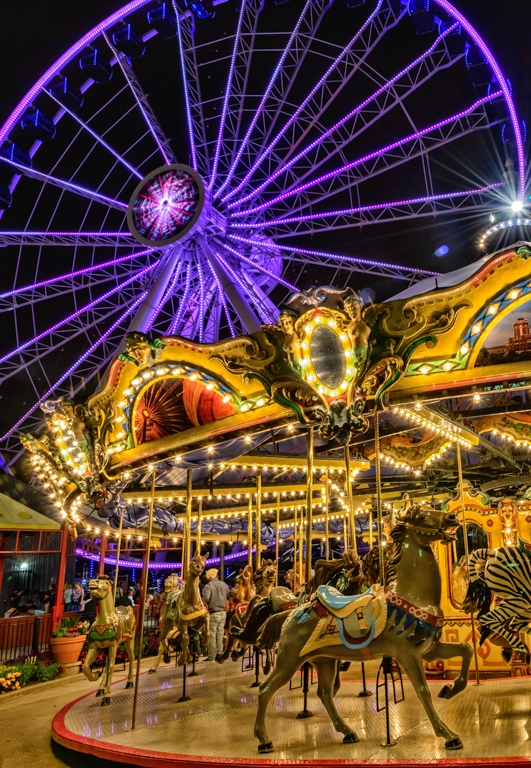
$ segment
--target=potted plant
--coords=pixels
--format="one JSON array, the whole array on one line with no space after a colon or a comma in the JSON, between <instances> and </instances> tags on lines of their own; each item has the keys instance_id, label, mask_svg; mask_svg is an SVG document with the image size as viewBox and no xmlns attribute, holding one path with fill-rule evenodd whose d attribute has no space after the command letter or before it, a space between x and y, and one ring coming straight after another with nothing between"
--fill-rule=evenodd
<instances>
[{"instance_id":1,"label":"potted plant","mask_svg":"<svg viewBox=\"0 0 531 768\"><path fill-rule=\"evenodd\" d=\"M90 627L90 622L81 620L69 619L64 617L52 633L50 641L50 646L56 663L63 664L71 664L77 662L86 639L86 636Z\"/></svg>"}]
</instances>

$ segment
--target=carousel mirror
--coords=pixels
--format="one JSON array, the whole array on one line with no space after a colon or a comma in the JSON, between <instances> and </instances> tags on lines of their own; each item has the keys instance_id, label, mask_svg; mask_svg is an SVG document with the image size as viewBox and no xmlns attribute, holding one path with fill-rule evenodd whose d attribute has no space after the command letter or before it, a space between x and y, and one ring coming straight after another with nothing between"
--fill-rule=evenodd
<instances>
[{"instance_id":1,"label":"carousel mirror","mask_svg":"<svg viewBox=\"0 0 531 768\"><path fill-rule=\"evenodd\" d=\"M315 329L311 337L310 344L310 356L316 375L325 386L334 389L340 386L344 379L346 371L345 357L342 345L336 332L326 325L318 325Z\"/></svg>"}]
</instances>

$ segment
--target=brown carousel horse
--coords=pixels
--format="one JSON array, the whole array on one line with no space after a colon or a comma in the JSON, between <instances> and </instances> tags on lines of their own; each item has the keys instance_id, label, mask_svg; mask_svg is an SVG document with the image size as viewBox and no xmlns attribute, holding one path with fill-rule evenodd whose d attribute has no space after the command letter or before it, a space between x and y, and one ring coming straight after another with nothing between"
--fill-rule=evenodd
<instances>
[{"instance_id":1,"label":"brown carousel horse","mask_svg":"<svg viewBox=\"0 0 531 768\"><path fill-rule=\"evenodd\" d=\"M107 576L102 575L89 581L89 589L92 599L98 603L98 614L89 631L88 639L89 649L82 670L88 680L93 681L98 680L98 675L91 670L91 665L97 657L100 650L107 649L105 668L96 696L102 696L101 706L110 705L110 692L117 648L121 643L125 644L129 661L128 679L125 688L133 688L134 641L135 627L135 619L132 607L126 606L114 607L113 584Z\"/></svg>"},{"instance_id":2,"label":"brown carousel horse","mask_svg":"<svg viewBox=\"0 0 531 768\"><path fill-rule=\"evenodd\" d=\"M159 667L161 659L164 658L165 663L169 663L170 659L170 652L169 643L178 636L178 628L177 624L178 616L178 599L181 594L182 590L179 584L179 578L177 573L173 573L165 579L164 585L164 589L167 595L166 601L163 605L159 621L160 635L160 641L158 653L149 671L149 675L155 673Z\"/></svg>"},{"instance_id":3,"label":"brown carousel horse","mask_svg":"<svg viewBox=\"0 0 531 768\"><path fill-rule=\"evenodd\" d=\"M216 661L220 664L224 663L230 656L234 662L241 657L240 646L240 642L235 636L231 635L231 629L236 628L243 629L246 615L250 601L256 596L256 590L253 581L253 569L250 564L241 569L236 579L235 592L235 596L238 601L233 613L230 617L228 623L228 638L226 646L222 654L216 655Z\"/></svg>"},{"instance_id":4,"label":"brown carousel horse","mask_svg":"<svg viewBox=\"0 0 531 768\"><path fill-rule=\"evenodd\" d=\"M254 597L249 601L245 610L236 611L237 618L234 621L229 629L229 640L224 652L216 656L216 661L220 664L227 660L232 649L232 660L236 661L242 657L249 643L246 632L247 619L253 611L255 605L259 604L263 599L268 597L270 592L274 588L277 577L277 568L272 560L262 560L262 565L256 572L253 577L255 593ZM238 640L240 646L237 651L233 650L233 646L234 640ZM276 587L280 589L287 591L284 587Z\"/></svg>"},{"instance_id":5,"label":"brown carousel horse","mask_svg":"<svg viewBox=\"0 0 531 768\"><path fill-rule=\"evenodd\" d=\"M305 604L291 611L281 631L276 665L268 679L260 686L258 708L254 732L259 742L259 752L273 752L273 744L267 732L265 722L268 704L274 694L291 679L304 662L310 661L318 672L318 695L326 709L336 730L344 735L344 743L354 743L360 739L337 712L334 701L338 688L337 664L339 660L364 661L368 659L393 658L403 667L430 720L436 735L444 738L446 749L460 749L463 742L441 720L434 707L426 681L423 662L460 656L462 660L461 670L452 685L445 685L438 696L449 700L466 688L472 651L466 643L445 643L440 641L444 617L440 606L441 594L441 576L431 545L436 541L447 543L455 539L452 531L460 525L456 514L409 502L397 517L397 523L390 533L394 546L388 564L385 586L375 585L366 593L348 598L331 587L318 587L315 596Z\"/></svg>"}]
</instances>

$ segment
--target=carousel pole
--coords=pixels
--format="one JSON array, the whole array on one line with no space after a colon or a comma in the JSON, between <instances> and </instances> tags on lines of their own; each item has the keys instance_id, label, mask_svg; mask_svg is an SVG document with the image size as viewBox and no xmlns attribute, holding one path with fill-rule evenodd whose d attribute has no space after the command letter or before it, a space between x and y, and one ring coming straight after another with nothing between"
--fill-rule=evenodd
<instances>
[{"instance_id":1,"label":"carousel pole","mask_svg":"<svg viewBox=\"0 0 531 768\"><path fill-rule=\"evenodd\" d=\"M307 586L311 580L312 558L312 539L313 517L313 471L314 449L314 429L311 425L308 429L307 454L307 476L306 499L306 556L305 579Z\"/></svg>"},{"instance_id":2,"label":"carousel pole","mask_svg":"<svg viewBox=\"0 0 531 768\"><path fill-rule=\"evenodd\" d=\"M257 470L256 479L256 532L255 536L256 542L256 570L258 570L261 566L261 507L262 478L260 470Z\"/></svg>"},{"instance_id":3,"label":"carousel pole","mask_svg":"<svg viewBox=\"0 0 531 768\"><path fill-rule=\"evenodd\" d=\"M116 554L116 563L114 583L114 599L116 600L118 596L117 591L118 587L119 571L119 561L121 549L121 544L123 525L123 519L125 511L125 506L122 506L121 510L119 526L118 538Z\"/></svg>"},{"instance_id":4,"label":"carousel pole","mask_svg":"<svg viewBox=\"0 0 531 768\"><path fill-rule=\"evenodd\" d=\"M301 581L299 573L299 565L297 561L298 531L297 532L298 518L298 508L295 504L294 513L293 538L293 562L294 580L294 584L293 591L296 592L297 590L297 577L299 581L299 586Z\"/></svg>"},{"instance_id":5,"label":"carousel pole","mask_svg":"<svg viewBox=\"0 0 531 768\"><path fill-rule=\"evenodd\" d=\"M131 729L135 729L139 688L139 680L142 656L142 649L145 619L145 604L149 581L149 564L152 534L155 493L156 472L152 467L151 489L148 524L148 532L146 544L143 573L143 588L141 596L140 611L140 621L139 644L137 659L135 688L134 690L133 707Z\"/></svg>"},{"instance_id":6,"label":"carousel pole","mask_svg":"<svg viewBox=\"0 0 531 768\"><path fill-rule=\"evenodd\" d=\"M248 511L248 565L252 567L252 544L253 540L252 519L252 494L249 494Z\"/></svg>"},{"instance_id":7,"label":"carousel pole","mask_svg":"<svg viewBox=\"0 0 531 768\"><path fill-rule=\"evenodd\" d=\"M188 467L187 474L186 509L183 536L182 578L184 582L188 572L190 558L191 532L192 497L192 469Z\"/></svg>"},{"instance_id":8,"label":"carousel pole","mask_svg":"<svg viewBox=\"0 0 531 768\"><path fill-rule=\"evenodd\" d=\"M379 578L380 584L384 585L384 562L383 539L383 522L382 507L381 484L381 465L380 448L379 419L378 406L375 402L374 415L375 460L376 478L377 504L377 526L379 557Z\"/></svg>"},{"instance_id":9,"label":"carousel pole","mask_svg":"<svg viewBox=\"0 0 531 768\"><path fill-rule=\"evenodd\" d=\"M350 449L348 443L344 449L345 468L346 476L348 507L348 516L349 524L350 544L351 548L357 553L357 547L353 500L350 460ZM347 545L345 536L345 550Z\"/></svg>"},{"instance_id":10,"label":"carousel pole","mask_svg":"<svg viewBox=\"0 0 531 768\"><path fill-rule=\"evenodd\" d=\"M329 470L327 467L326 472L326 497L325 508L325 559L328 559L329 545Z\"/></svg>"},{"instance_id":11,"label":"carousel pole","mask_svg":"<svg viewBox=\"0 0 531 768\"><path fill-rule=\"evenodd\" d=\"M277 496L276 519L276 528L275 551L276 573L275 582L275 586L278 586L279 557L279 541L280 519L280 496L277 490Z\"/></svg>"},{"instance_id":12,"label":"carousel pole","mask_svg":"<svg viewBox=\"0 0 531 768\"><path fill-rule=\"evenodd\" d=\"M457 467L458 471L459 492L461 511L464 548L465 557L468 571L468 565L469 555L467 531L466 512L465 508L464 491L461 453L460 444L456 440ZM471 628L476 676L476 685L480 685L477 646L477 641L475 631L475 624L473 611L470 612Z\"/></svg>"},{"instance_id":13,"label":"carousel pole","mask_svg":"<svg viewBox=\"0 0 531 768\"><path fill-rule=\"evenodd\" d=\"M196 551L200 553L201 549L202 522L202 498L203 497L199 496L198 501L197 519L196 536Z\"/></svg>"}]
</instances>

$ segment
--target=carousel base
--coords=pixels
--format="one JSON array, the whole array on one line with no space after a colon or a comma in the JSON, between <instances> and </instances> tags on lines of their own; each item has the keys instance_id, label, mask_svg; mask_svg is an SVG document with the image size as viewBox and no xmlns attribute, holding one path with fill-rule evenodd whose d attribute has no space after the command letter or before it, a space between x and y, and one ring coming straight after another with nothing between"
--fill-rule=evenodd
<instances>
[{"instance_id":1,"label":"carousel base","mask_svg":"<svg viewBox=\"0 0 531 768\"><path fill-rule=\"evenodd\" d=\"M449 727L460 735L464 748L457 751L446 750L442 739L436 737L409 682L404 680L405 701L390 707L391 736L397 745L385 749L385 712L376 713L376 696L360 697L360 666L354 663L346 674L336 700L339 711L361 738L357 744L343 744L341 735L336 733L316 693L316 685L310 688L308 705L314 716L307 719L296 719L303 705L302 689L284 687L271 703L267 723L275 749L273 753L259 756L253 730L258 693L252 672L242 672L239 665L230 661L221 666L213 662L198 663L198 675L187 680L188 702L177 702L182 693L182 669L162 666L155 675L141 674L136 729L131 731L133 691L124 689L125 679L113 685L111 705L103 707L93 693L80 698L63 708L54 718L52 732L54 753L71 768L115 768L124 766L202 768L221 765L293 768L302 766L366 765L370 768L395 764L404 768L425 763L449 766L495 766L502 768L517 763L531 764L531 678L514 678L488 681L476 686L471 680L466 691L450 701L435 698L445 681L430 682L429 686L438 712ZM368 688L374 691L375 680L368 682ZM300 685L298 675L293 684Z\"/></svg>"}]
</instances>

